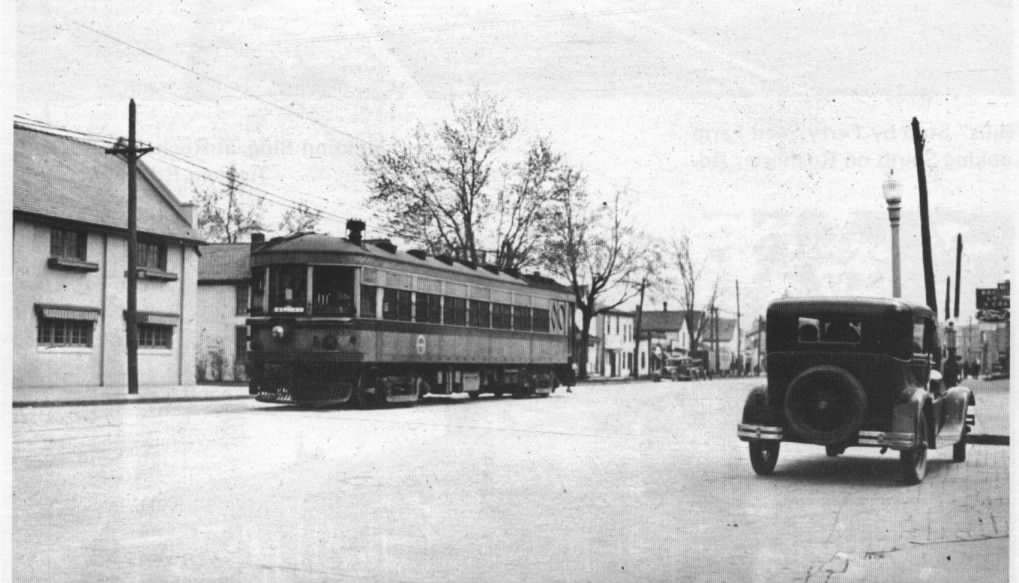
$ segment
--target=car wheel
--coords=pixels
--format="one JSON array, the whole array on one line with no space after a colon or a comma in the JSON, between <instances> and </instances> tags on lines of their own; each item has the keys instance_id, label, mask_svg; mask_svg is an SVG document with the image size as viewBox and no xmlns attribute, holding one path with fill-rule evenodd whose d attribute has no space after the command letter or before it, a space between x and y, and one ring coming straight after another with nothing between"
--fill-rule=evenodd
<instances>
[{"instance_id":1,"label":"car wheel","mask_svg":"<svg viewBox=\"0 0 1019 583\"><path fill-rule=\"evenodd\" d=\"M776 465L779 453L781 441L767 441L759 440L749 442L749 449L751 464L755 472L759 475L768 475L772 474Z\"/></svg>"},{"instance_id":2,"label":"car wheel","mask_svg":"<svg viewBox=\"0 0 1019 583\"><path fill-rule=\"evenodd\" d=\"M959 441L953 446L953 462L959 463L966 461L966 447L968 439L969 428L968 426L964 426L962 434Z\"/></svg>"},{"instance_id":3,"label":"car wheel","mask_svg":"<svg viewBox=\"0 0 1019 583\"><path fill-rule=\"evenodd\" d=\"M908 450L904 450L900 452L900 461L902 468L904 480L907 485L913 485L922 482L926 474L927 466L927 449L926 426L925 420L921 418L918 428L921 438L921 443L917 446Z\"/></svg>"}]
</instances>

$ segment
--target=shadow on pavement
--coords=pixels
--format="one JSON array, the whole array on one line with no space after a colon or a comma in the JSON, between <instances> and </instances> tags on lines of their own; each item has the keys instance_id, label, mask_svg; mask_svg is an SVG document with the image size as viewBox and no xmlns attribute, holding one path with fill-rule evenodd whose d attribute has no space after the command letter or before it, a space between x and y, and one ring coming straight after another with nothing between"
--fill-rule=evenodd
<instances>
[{"instance_id":1,"label":"shadow on pavement","mask_svg":"<svg viewBox=\"0 0 1019 583\"><path fill-rule=\"evenodd\" d=\"M780 457L774 474L767 479L803 483L850 485L880 487L904 486L899 459L898 452L890 451L880 458L867 458L842 455L836 458L827 458L822 451L816 459L801 459L784 463ZM934 479L955 462L949 460L928 458L926 480Z\"/></svg>"}]
</instances>

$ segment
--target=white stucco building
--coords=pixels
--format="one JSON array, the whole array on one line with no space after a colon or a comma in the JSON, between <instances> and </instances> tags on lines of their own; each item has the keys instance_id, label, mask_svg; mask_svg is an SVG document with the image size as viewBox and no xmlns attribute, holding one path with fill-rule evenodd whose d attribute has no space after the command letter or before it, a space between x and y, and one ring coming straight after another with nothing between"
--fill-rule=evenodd
<instances>
[{"instance_id":1,"label":"white stucco building","mask_svg":"<svg viewBox=\"0 0 1019 583\"><path fill-rule=\"evenodd\" d=\"M42 132L15 124L13 172L13 386L115 386L127 384L126 314L127 300L127 166L123 157L106 154L104 147L55 134ZM137 302L139 329L138 369L140 386L192 384L195 380L194 351L198 234L192 223L192 206L182 204L143 163L139 163L137 177L138 273Z\"/></svg>"}]
</instances>

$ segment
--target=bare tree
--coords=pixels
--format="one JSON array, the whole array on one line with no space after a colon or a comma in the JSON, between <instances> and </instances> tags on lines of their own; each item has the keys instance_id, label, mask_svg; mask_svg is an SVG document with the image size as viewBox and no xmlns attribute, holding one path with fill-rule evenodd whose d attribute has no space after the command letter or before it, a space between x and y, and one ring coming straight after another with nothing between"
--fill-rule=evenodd
<instances>
[{"instance_id":1,"label":"bare tree","mask_svg":"<svg viewBox=\"0 0 1019 583\"><path fill-rule=\"evenodd\" d=\"M260 222L262 199L252 204L245 204L239 198L240 190L242 185L235 166L231 165L226 172L226 182L221 184L222 188L214 189L201 189L194 187L196 203L198 207L197 225L200 232L207 241L214 242L235 243L240 241L242 236L248 233L264 230Z\"/></svg>"},{"instance_id":2,"label":"bare tree","mask_svg":"<svg viewBox=\"0 0 1019 583\"><path fill-rule=\"evenodd\" d=\"M318 225L322 217L322 211L314 209L304 203L298 203L297 205L288 209L282 217L278 225L277 231L285 235L313 231Z\"/></svg>"},{"instance_id":3,"label":"bare tree","mask_svg":"<svg viewBox=\"0 0 1019 583\"><path fill-rule=\"evenodd\" d=\"M588 205L579 173L572 171L560 178L559 191L563 200L561 227L550 240L545 252L545 262L553 272L567 280L573 291L577 309L581 315L580 345L578 364L580 378L586 378L588 346L590 341L591 322L596 315L611 311L634 297L638 291L634 276L642 273L645 266L644 258L637 245L638 236L626 220L620 201L621 195L617 194L611 203L603 202L592 208Z\"/></svg>"},{"instance_id":4,"label":"bare tree","mask_svg":"<svg viewBox=\"0 0 1019 583\"><path fill-rule=\"evenodd\" d=\"M369 199L385 230L396 236L417 242L433 254L448 254L463 261L480 263L482 249L495 250L494 263L502 269L517 269L534 263L548 222L554 218L555 176L563 171L561 160L544 140L538 140L529 148L525 160L518 164L506 164L507 151L518 132L517 122L500 111L499 102L476 92L468 103L454 106L452 118L430 132L419 126L412 138L381 151L369 150L362 157L371 192Z\"/></svg>"},{"instance_id":5,"label":"bare tree","mask_svg":"<svg viewBox=\"0 0 1019 583\"><path fill-rule=\"evenodd\" d=\"M698 310L697 296L698 284L702 278L703 266L695 265L691 251L691 240L685 235L680 241L673 241L673 251L680 278L680 303L685 313L684 317L689 339L690 353L695 352L698 348L699 344L709 320L709 308L716 303L718 292L718 283L717 278L714 284L708 301L702 305L701 317L697 318Z\"/></svg>"}]
</instances>

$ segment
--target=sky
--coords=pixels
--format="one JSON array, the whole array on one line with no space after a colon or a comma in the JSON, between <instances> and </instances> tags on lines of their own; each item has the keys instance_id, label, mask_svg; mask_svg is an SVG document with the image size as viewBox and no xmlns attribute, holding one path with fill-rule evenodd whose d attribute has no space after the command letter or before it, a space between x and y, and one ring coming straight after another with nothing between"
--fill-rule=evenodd
<instances>
[{"instance_id":1,"label":"sky","mask_svg":"<svg viewBox=\"0 0 1019 583\"><path fill-rule=\"evenodd\" d=\"M991 287L1010 276L1015 257L1014 132L1013 9L1005 2L792 2L607 2L340 1L269 3L187 1L147 3L107 0L76 2L36 0L15 3L13 114L106 137L126 135L128 99L138 102L138 137L157 149L145 159L184 201L201 181L188 161L219 172L235 164L243 180L267 192L328 210L320 230L343 236L343 218L364 215L368 190L360 155L448 117L452 104L478 90L497 97L520 124L519 152L536 136L546 136L570 163L585 171L593 195L607 199L621 191L631 215L647 236L666 242L689 235L706 287L718 280L722 313L735 315L737 279L744 326L780 295L891 295L890 232L881 185L893 168L902 188L902 296L924 301L917 178L910 122L915 115L923 128L938 303L943 314L945 277L954 276L956 234L964 236L961 317L964 324L975 311L974 287ZM676 290L653 290L649 307L679 306ZM282 210L267 203L270 216Z\"/></svg>"}]
</instances>

